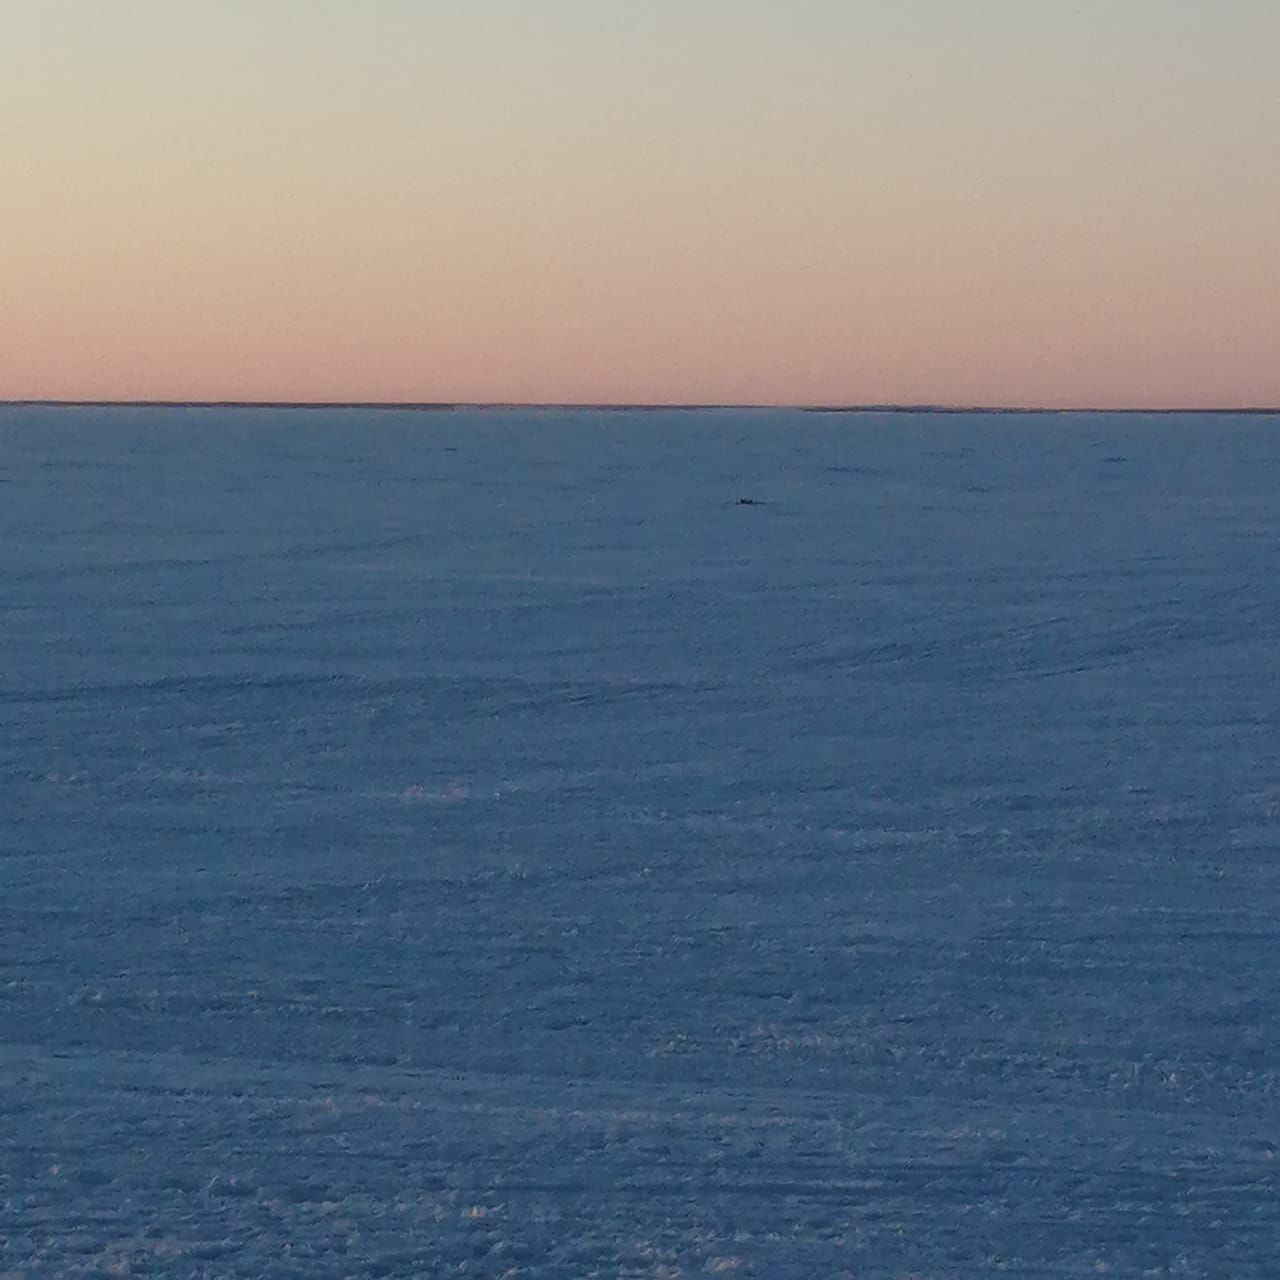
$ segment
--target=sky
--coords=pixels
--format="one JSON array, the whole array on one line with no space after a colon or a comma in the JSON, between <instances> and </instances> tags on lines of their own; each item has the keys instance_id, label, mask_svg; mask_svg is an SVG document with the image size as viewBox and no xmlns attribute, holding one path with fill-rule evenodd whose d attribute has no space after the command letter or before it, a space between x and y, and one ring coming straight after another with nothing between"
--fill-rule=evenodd
<instances>
[{"instance_id":1,"label":"sky","mask_svg":"<svg viewBox=\"0 0 1280 1280\"><path fill-rule=\"evenodd\" d=\"M217 0L0 0L0 398L679 403L928 403L1118 407L1280 404L1280 7L1276 0Z\"/></svg>"}]
</instances>

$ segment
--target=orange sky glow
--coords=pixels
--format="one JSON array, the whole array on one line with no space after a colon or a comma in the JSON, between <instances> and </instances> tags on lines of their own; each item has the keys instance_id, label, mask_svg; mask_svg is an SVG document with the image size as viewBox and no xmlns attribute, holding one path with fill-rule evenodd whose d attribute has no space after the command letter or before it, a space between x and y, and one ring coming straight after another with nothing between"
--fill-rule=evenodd
<instances>
[{"instance_id":1,"label":"orange sky glow","mask_svg":"<svg viewBox=\"0 0 1280 1280\"><path fill-rule=\"evenodd\" d=\"M706 3L476 0L473 4L241 0L200 7L134 0L93 7L64 0L14 0L0 22L0 170L8 177L0 224L0 398L983 404L1223 407L1280 403L1280 164L1280 102L1270 56L1280 45L1280 6L1266 0L1027 4L1025 0Z\"/></svg>"}]
</instances>

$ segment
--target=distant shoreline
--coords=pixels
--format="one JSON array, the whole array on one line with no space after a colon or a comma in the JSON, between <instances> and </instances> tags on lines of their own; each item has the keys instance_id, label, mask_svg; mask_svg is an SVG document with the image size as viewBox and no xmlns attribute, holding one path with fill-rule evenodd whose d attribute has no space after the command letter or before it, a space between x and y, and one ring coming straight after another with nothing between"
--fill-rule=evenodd
<instances>
[{"instance_id":1,"label":"distant shoreline","mask_svg":"<svg viewBox=\"0 0 1280 1280\"><path fill-rule=\"evenodd\" d=\"M634 412L638 413L716 411L795 412L829 415L853 414L1055 416L1059 415L1226 416L1280 416L1280 406L1123 408L1103 406L1060 407L909 404L847 404L794 405L735 403L636 403L317 401L191 400L93 400L24 398L0 400L0 408L118 408L143 409L352 410L399 412L532 411Z\"/></svg>"}]
</instances>

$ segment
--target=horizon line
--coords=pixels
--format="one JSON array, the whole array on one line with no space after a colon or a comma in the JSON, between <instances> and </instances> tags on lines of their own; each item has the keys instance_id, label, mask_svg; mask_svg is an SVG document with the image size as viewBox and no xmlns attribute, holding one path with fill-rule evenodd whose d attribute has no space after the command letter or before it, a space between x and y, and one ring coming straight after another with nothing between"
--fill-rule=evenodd
<instances>
[{"instance_id":1,"label":"horizon line","mask_svg":"<svg viewBox=\"0 0 1280 1280\"><path fill-rule=\"evenodd\" d=\"M90 408L316 410L355 409L371 411L433 412L521 410L623 412L682 412L716 410L768 412L918 414L1055 415L1059 414L1146 415L1280 416L1280 405L1207 406L1168 405L1145 407L1102 405L1053 406L890 402L880 403L828 403L694 402L458 401L319 400L65 398L26 397L0 400L0 408Z\"/></svg>"}]
</instances>

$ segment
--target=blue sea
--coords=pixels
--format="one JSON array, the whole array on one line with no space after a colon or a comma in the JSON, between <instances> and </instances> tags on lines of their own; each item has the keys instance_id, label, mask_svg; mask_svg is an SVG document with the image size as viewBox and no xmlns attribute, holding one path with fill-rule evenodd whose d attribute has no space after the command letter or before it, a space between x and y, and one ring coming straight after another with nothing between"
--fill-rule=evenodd
<instances>
[{"instance_id":1,"label":"blue sea","mask_svg":"<svg viewBox=\"0 0 1280 1280\"><path fill-rule=\"evenodd\" d=\"M1280 1256L1280 426L1277 417L696 411L118 408L0 407L0 1274L18 1277L772 1277L1276 1277Z\"/></svg>"}]
</instances>

